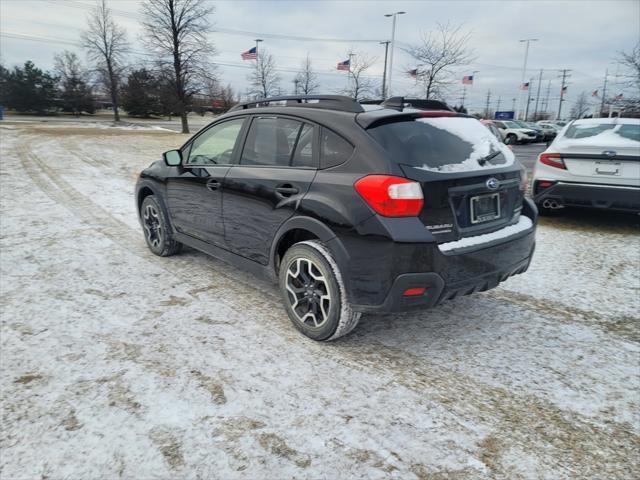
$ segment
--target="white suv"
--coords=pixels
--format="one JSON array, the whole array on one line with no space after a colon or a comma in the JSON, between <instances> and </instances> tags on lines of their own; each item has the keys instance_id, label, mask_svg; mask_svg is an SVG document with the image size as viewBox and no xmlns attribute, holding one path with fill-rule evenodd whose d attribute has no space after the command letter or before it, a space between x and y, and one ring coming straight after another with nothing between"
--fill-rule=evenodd
<instances>
[{"instance_id":1,"label":"white suv","mask_svg":"<svg viewBox=\"0 0 640 480\"><path fill-rule=\"evenodd\" d=\"M529 143L536 140L536 132L532 129L524 128L512 121L501 121L493 120L492 122L500 129L506 144Z\"/></svg>"},{"instance_id":2,"label":"white suv","mask_svg":"<svg viewBox=\"0 0 640 480\"><path fill-rule=\"evenodd\" d=\"M570 123L561 131L547 150L540 154L534 168L533 183L533 197L541 212L545 213L568 206L600 208L636 212L640 212L640 119L620 118L597 118L577 120Z\"/></svg>"}]
</instances>

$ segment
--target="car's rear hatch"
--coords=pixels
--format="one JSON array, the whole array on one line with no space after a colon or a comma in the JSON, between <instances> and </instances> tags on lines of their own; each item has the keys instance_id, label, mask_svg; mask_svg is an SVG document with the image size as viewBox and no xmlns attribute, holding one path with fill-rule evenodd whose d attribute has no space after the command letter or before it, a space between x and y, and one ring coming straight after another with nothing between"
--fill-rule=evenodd
<instances>
[{"instance_id":1,"label":"car's rear hatch","mask_svg":"<svg viewBox=\"0 0 640 480\"><path fill-rule=\"evenodd\" d=\"M576 124L569 127L563 136L554 143L553 148L558 152L568 172L575 176L575 181L589 182L615 185L640 186L640 120L639 122L619 124L612 123L590 124Z\"/></svg>"},{"instance_id":2,"label":"car's rear hatch","mask_svg":"<svg viewBox=\"0 0 640 480\"><path fill-rule=\"evenodd\" d=\"M522 207L521 172L513 153L507 146L498 141L492 133L476 119L447 112L424 112L420 114L393 117L385 121L377 121L368 128L368 132L385 149L407 178L420 182L423 188L424 206L419 216L425 227L431 231L439 243L449 242L465 237L479 235L500 229L517 221Z\"/></svg>"}]
</instances>

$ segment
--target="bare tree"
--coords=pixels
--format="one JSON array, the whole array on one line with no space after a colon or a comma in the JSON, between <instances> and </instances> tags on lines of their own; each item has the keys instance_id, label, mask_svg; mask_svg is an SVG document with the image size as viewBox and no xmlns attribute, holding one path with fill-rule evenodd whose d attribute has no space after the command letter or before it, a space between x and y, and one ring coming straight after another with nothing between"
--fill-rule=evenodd
<instances>
[{"instance_id":1,"label":"bare tree","mask_svg":"<svg viewBox=\"0 0 640 480\"><path fill-rule=\"evenodd\" d=\"M299 89L302 94L307 95L314 93L320 86L317 80L317 75L313 69L312 62L308 53L301 65L301 70L297 74L294 81L299 85Z\"/></svg>"},{"instance_id":2,"label":"bare tree","mask_svg":"<svg viewBox=\"0 0 640 480\"><path fill-rule=\"evenodd\" d=\"M589 110L590 107L587 95L583 90L578 96L570 112L571 118L578 119L582 118Z\"/></svg>"},{"instance_id":3,"label":"bare tree","mask_svg":"<svg viewBox=\"0 0 640 480\"><path fill-rule=\"evenodd\" d=\"M467 46L472 33L462 31L462 25L454 26L449 23L445 24L438 23L435 31L421 34L422 40L420 44L409 46L405 51L414 59L417 79L424 87L426 99L443 96L445 88L454 82L455 68L470 64L474 59L473 51Z\"/></svg>"},{"instance_id":4,"label":"bare tree","mask_svg":"<svg viewBox=\"0 0 640 480\"><path fill-rule=\"evenodd\" d=\"M76 53L69 51L65 51L54 57L55 70L60 78L60 104L63 110L78 116L83 112L94 113L95 109L91 88L88 84L88 72L81 63Z\"/></svg>"},{"instance_id":5,"label":"bare tree","mask_svg":"<svg viewBox=\"0 0 640 480\"><path fill-rule=\"evenodd\" d=\"M176 111L181 116L182 133L189 133L187 114L189 103L194 93L198 91L203 77L211 74L213 67L208 60L216 52L206 35L213 29L209 17L215 8L205 0L145 0L142 10L144 17L143 25L145 42L148 49L155 53L158 65L173 93Z\"/></svg>"},{"instance_id":6,"label":"bare tree","mask_svg":"<svg viewBox=\"0 0 640 480\"><path fill-rule=\"evenodd\" d=\"M235 93L231 85L227 85L227 86L220 89L218 98L223 109L228 110L238 103Z\"/></svg>"},{"instance_id":7,"label":"bare tree","mask_svg":"<svg viewBox=\"0 0 640 480\"><path fill-rule=\"evenodd\" d=\"M350 51L348 55L350 59L349 80L349 85L341 92L357 100L363 99L368 95L373 95L376 87L376 81L372 78L368 76L367 72L377 60L377 57L370 56L362 52L358 52Z\"/></svg>"},{"instance_id":8,"label":"bare tree","mask_svg":"<svg viewBox=\"0 0 640 480\"><path fill-rule=\"evenodd\" d=\"M256 59L252 73L248 77L251 87L249 94L257 97L266 98L276 94L280 89L279 85L280 77L276 71L276 64L273 56L265 50L262 50Z\"/></svg>"},{"instance_id":9,"label":"bare tree","mask_svg":"<svg viewBox=\"0 0 640 480\"><path fill-rule=\"evenodd\" d=\"M99 80L103 84L110 96L113 107L114 121L120 121L119 110L119 89L124 67L124 57L128 49L128 45L125 30L115 23L110 9L106 5L106 1L102 0L96 6L94 10L88 17L88 29L82 33L82 43L91 61L96 62L96 70L99 76Z\"/></svg>"},{"instance_id":10,"label":"bare tree","mask_svg":"<svg viewBox=\"0 0 640 480\"><path fill-rule=\"evenodd\" d=\"M640 43L639 41L630 52L620 52L619 61L622 64L626 71L624 75L627 85L636 89L636 93L640 94Z\"/></svg>"}]
</instances>

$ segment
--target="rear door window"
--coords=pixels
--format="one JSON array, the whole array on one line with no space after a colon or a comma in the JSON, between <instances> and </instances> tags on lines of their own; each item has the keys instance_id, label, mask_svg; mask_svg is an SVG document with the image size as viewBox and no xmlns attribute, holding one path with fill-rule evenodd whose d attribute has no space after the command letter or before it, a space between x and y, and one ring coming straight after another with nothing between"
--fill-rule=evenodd
<instances>
[{"instance_id":1,"label":"rear door window","mask_svg":"<svg viewBox=\"0 0 640 480\"><path fill-rule=\"evenodd\" d=\"M258 117L253 120L247 136L240 162L243 165L284 166L289 166L291 158L302 125L300 121L279 117Z\"/></svg>"},{"instance_id":2,"label":"rear door window","mask_svg":"<svg viewBox=\"0 0 640 480\"><path fill-rule=\"evenodd\" d=\"M345 162L352 154L354 149L352 145L344 139L327 128L322 128L320 143L321 149L321 168L327 168L339 165Z\"/></svg>"},{"instance_id":3,"label":"rear door window","mask_svg":"<svg viewBox=\"0 0 640 480\"><path fill-rule=\"evenodd\" d=\"M487 128L474 118L458 117L429 117L431 118L405 119L376 126L368 130L373 137L389 154L392 160L400 164L431 171L448 172L473 170L495 166L505 166L513 163L515 158L511 150L499 141Z\"/></svg>"},{"instance_id":4,"label":"rear door window","mask_svg":"<svg viewBox=\"0 0 640 480\"><path fill-rule=\"evenodd\" d=\"M300 132L291 165L294 167L311 168L317 168L316 161L314 154L314 127L308 124L304 124Z\"/></svg>"}]
</instances>

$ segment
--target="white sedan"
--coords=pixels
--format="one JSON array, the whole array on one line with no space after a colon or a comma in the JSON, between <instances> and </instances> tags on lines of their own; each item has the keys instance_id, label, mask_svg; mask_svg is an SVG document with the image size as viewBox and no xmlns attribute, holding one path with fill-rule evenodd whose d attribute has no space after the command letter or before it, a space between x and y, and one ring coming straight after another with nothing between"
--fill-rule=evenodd
<instances>
[{"instance_id":1,"label":"white sedan","mask_svg":"<svg viewBox=\"0 0 640 480\"><path fill-rule=\"evenodd\" d=\"M534 168L532 195L542 214L568 206L575 207L587 207L635 212L640 212L640 119L620 118L593 118L573 121L563 128L556 138L544 152L540 154Z\"/></svg>"}]
</instances>

